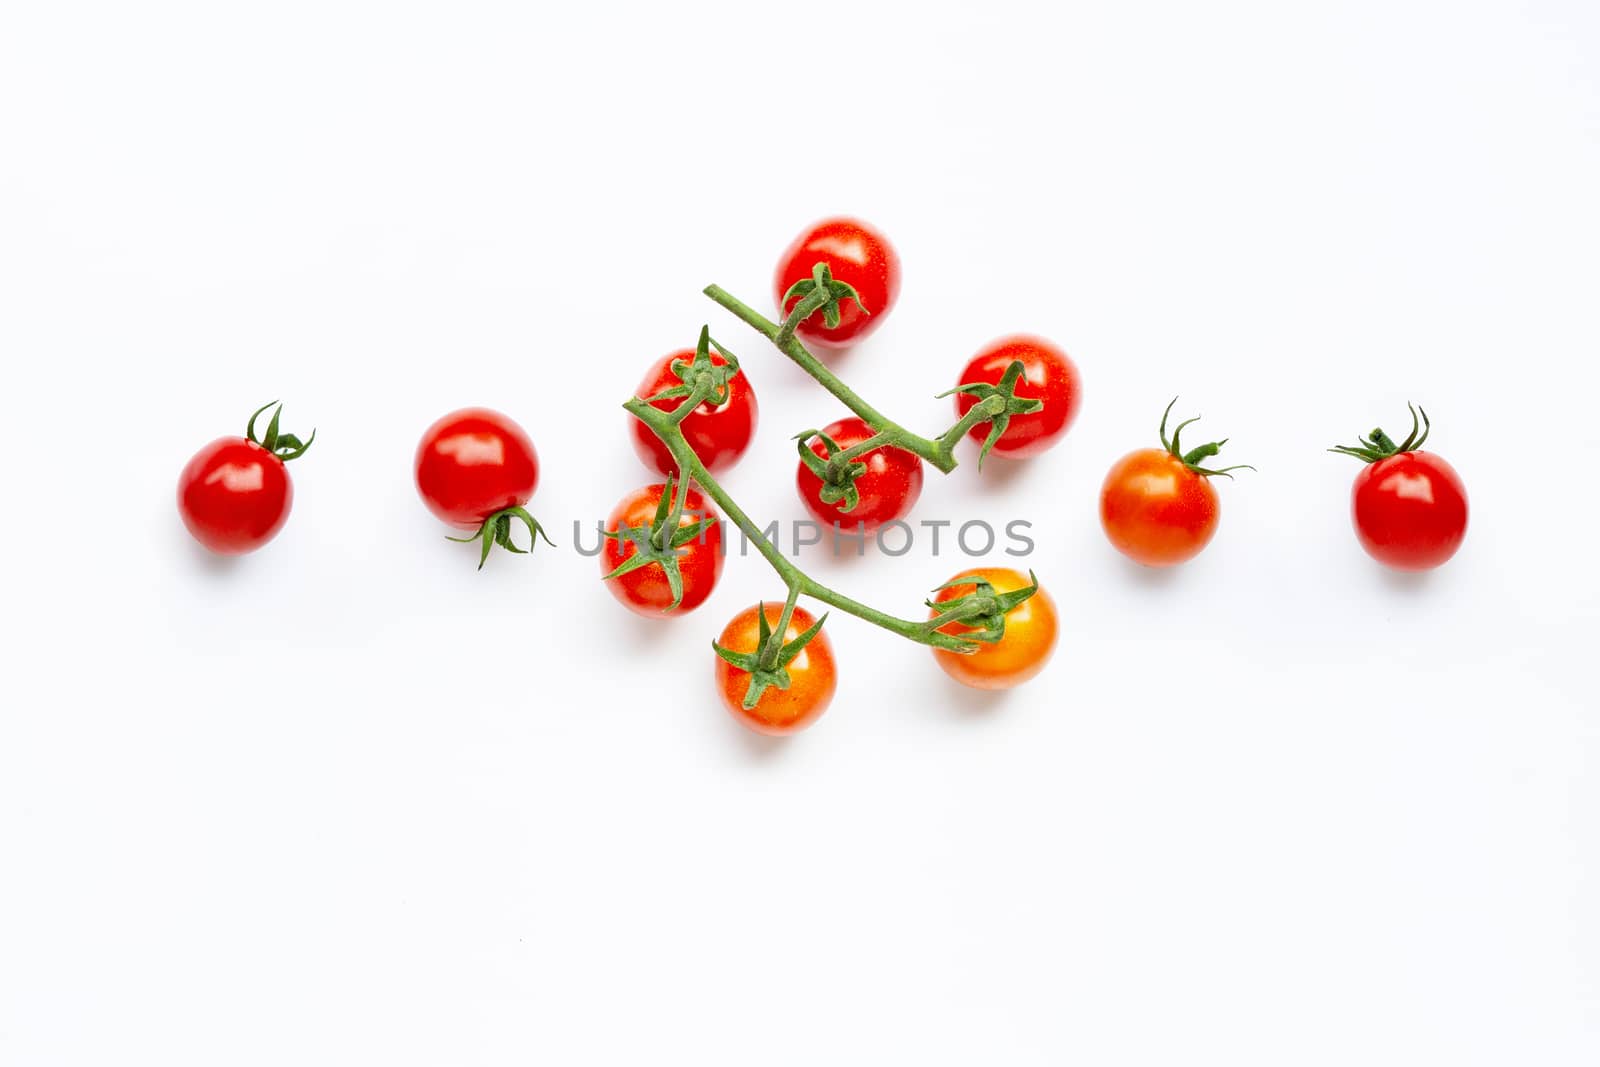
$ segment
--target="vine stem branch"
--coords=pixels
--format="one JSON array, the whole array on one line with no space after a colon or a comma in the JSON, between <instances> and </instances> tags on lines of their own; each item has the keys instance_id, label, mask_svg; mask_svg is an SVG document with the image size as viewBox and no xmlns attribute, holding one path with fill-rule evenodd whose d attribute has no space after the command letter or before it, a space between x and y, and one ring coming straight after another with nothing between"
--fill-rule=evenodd
<instances>
[{"instance_id":1,"label":"vine stem branch","mask_svg":"<svg viewBox=\"0 0 1600 1067\"><path fill-rule=\"evenodd\" d=\"M838 593L809 576L781 553L706 469L687 442L671 413L663 411L636 397L624 403L623 408L651 429L667 448L678 466L679 476L687 481L692 479L738 527L785 583L791 605L799 595L804 595L913 641L957 652L972 652L976 646L959 636L930 630L924 621L912 621L895 617Z\"/></svg>"},{"instance_id":2,"label":"vine stem branch","mask_svg":"<svg viewBox=\"0 0 1600 1067\"><path fill-rule=\"evenodd\" d=\"M779 327L771 339L781 348L792 340L797 326L826 303L829 298L827 290L820 287L798 302L793 310Z\"/></svg>"},{"instance_id":3,"label":"vine stem branch","mask_svg":"<svg viewBox=\"0 0 1600 1067\"><path fill-rule=\"evenodd\" d=\"M791 335L784 338L782 328L717 285L709 285L704 291L706 296L764 336L854 413L874 428L879 437L887 438L874 447L887 443L917 455L943 473L949 473L958 465L953 452L954 444L960 440L960 435L931 440L911 432L878 411L860 397Z\"/></svg>"},{"instance_id":4,"label":"vine stem branch","mask_svg":"<svg viewBox=\"0 0 1600 1067\"><path fill-rule=\"evenodd\" d=\"M760 653L760 663L763 669L772 670L776 667L778 658L781 653L786 640L786 636L800 592L798 585L791 585L788 590L786 601L770 642Z\"/></svg>"},{"instance_id":5,"label":"vine stem branch","mask_svg":"<svg viewBox=\"0 0 1600 1067\"><path fill-rule=\"evenodd\" d=\"M1004 401L997 398L988 398L976 404L954 425L939 439L939 444L948 450L953 449L972 428L992 418L1003 411L1005 407Z\"/></svg>"}]
</instances>

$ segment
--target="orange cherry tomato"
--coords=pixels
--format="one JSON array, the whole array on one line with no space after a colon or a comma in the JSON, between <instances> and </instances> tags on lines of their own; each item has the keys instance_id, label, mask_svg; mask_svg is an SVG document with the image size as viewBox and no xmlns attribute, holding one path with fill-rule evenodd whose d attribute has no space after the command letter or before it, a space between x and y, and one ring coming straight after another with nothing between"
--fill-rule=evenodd
<instances>
[{"instance_id":1,"label":"orange cherry tomato","mask_svg":"<svg viewBox=\"0 0 1600 1067\"><path fill-rule=\"evenodd\" d=\"M1162 449L1150 448L1130 452L1111 468L1101 490L1100 511L1103 528L1114 547L1136 562L1153 567L1172 566L1191 559L1204 549L1215 533L1219 519L1218 497L1207 477L1192 470L1181 459Z\"/></svg>"},{"instance_id":2,"label":"orange cherry tomato","mask_svg":"<svg viewBox=\"0 0 1600 1067\"><path fill-rule=\"evenodd\" d=\"M1042 587L1029 598L1006 613L1004 637L996 643L980 643L977 651L965 654L934 648L934 655L941 669L961 684L977 689L1002 690L1017 686L1037 675L1051 656L1057 639L1058 627L1056 608L1050 595ZM1010 568L973 568L957 574L952 581L970 578L987 580L997 593L1007 593L1030 586L1030 578ZM929 617L935 617L941 609L937 606L977 590L975 584L958 584L939 590ZM952 622L941 628L941 632L956 634L972 631L974 627Z\"/></svg>"},{"instance_id":3,"label":"orange cherry tomato","mask_svg":"<svg viewBox=\"0 0 1600 1067\"><path fill-rule=\"evenodd\" d=\"M1180 422L1168 436L1167 425L1176 397L1165 409L1158 432L1162 447L1136 450L1121 458L1108 472L1101 491L1100 512L1103 529L1113 546L1136 562L1156 568L1184 563L1202 551L1214 536L1219 520L1219 500L1209 480L1240 469L1255 469L1247 464L1235 464L1214 469L1201 464L1218 454L1226 440L1208 442L1185 452L1180 442L1183 429L1200 420L1198 416Z\"/></svg>"},{"instance_id":4,"label":"orange cherry tomato","mask_svg":"<svg viewBox=\"0 0 1600 1067\"><path fill-rule=\"evenodd\" d=\"M736 719L755 732L775 736L786 736L807 728L821 716L833 698L836 687L836 666L826 631L818 632L787 666L790 682L788 689L768 686L752 709L743 706L751 675L716 657L716 683L723 702ZM759 643L758 608L752 606L732 618L716 642L731 652L755 653ZM793 641L814 624L816 618L798 605L793 611L783 641ZM782 616L782 603L767 603L764 608L768 626L775 630Z\"/></svg>"}]
</instances>

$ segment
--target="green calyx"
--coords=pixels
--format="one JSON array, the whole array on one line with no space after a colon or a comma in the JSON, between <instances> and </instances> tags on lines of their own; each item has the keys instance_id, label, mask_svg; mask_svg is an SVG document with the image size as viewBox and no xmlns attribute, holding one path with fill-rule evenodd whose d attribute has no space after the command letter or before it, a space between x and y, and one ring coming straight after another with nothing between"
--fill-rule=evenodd
<instances>
[{"instance_id":1,"label":"green calyx","mask_svg":"<svg viewBox=\"0 0 1600 1067\"><path fill-rule=\"evenodd\" d=\"M997 384L983 383L965 383L944 393L938 394L939 398L962 394L974 397L978 402L951 431L954 440L958 440L973 427L987 420L990 424L990 430L980 449L977 464L980 470L985 458L1007 430L1012 416L1037 412L1043 409L1045 403L1041 399L1019 397L1014 390L1026 369L1020 360L1013 360Z\"/></svg>"},{"instance_id":2,"label":"green calyx","mask_svg":"<svg viewBox=\"0 0 1600 1067\"><path fill-rule=\"evenodd\" d=\"M482 569L494 544L517 554L530 554L540 537L552 547L556 547L536 519L521 506L514 506L497 512L486 518L477 531L466 537L448 537L447 539L459 543L482 542L478 570ZM519 548L511 539L511 526L513 518L525 524L529 532L530 542L527 549Z\"/></svg>"},{"instance_id":3,"label":"green calyx","mask_svg":"<svg viewBox=\"0 0 1600 1067\"><path fill-rule=\"evenodd\" d=\"M1173 431L1169 441L1166 428L1171 409L1176 404L1177 396L1164 411L1159 431L1162 446L1194 473L1207 477L1218 476L1232 477L1230 472L1239 469L1256 470L1252 465L1240 464L1217 469L1209 469L1200 465L1200 461L1217 455L1227 439L1201 445L1186 453L1182 451L1180 440L1182 430L1193 423L1199 421L1200 415L1181 422Z\"/></svg>"},{"instance_id":4,"label":"green calyx","mask_svg":"<svg viewBox=\"0 0 1600 1067\"><path fill-rule=\"evenodd\" d=\"M980 577L958 578L936 588L935 593L945 589L969 585L974 587L972 592L948 601L925 601L927 607L938 613L924 625L932 633L951 623L960 623L973 629L957 635L964 646L953 650L964 653L976 652L980 643L996 643L1004 638L1006 614L1036 594L1039 588L1035 574L1030 570L1028 586L1006 593L998 593L988 580Z\"/></svg>"},{"instance_id":5,"label":"green calyx","mask_svg":"<svg viewBox=\"0 0 1600 1067\"><path fill-rule=\"evenodd\" d=\"M1408 404L1408 409L1411 413L1413 421L1412 429L1404 440L1397 445L1381 428L1375 428L1368 436L1359 438L1357 446L1335 446L1327 451L1357 457L1370 464L1395 455L1420 449L1429 435L1431 425L1424 409Z\"/></svg>"},{"instance_id":6,"label":"green calyx","mask_svg":"<svg viewBox=\"0 0 1600 1067\"><path fill-rule=\"evenodd\" d=\"M678 482L678 493L674 492L674 479L669 476L664 486L651 523L646 527L621 526L615 531L604 531L604 537L635 546L635 551L601 580L610 580L650 565L661 565L668 581L673 600L662 612L671 612L681 604L684 592L680 561L685 546L699 539L718 522L717 516L711 515L685 525L681 521L688 480Z\"/></svg>"},{"instance_id":7,"label":"green calyx","mask_svg":"<svg viewBox=\"0 0 1600 1067\"><path fill-rule=\"evenodd\" d=\"M791 338L796 327L820 310L826 327L830 329L837 328L841 321L840 302L847 299L854 302L863 314L870 315L870 310L863 304L857 291L850 284L833 278L828 264L822 260L813 265L811 276L796 282L783 295L779 306L786 306L791 299L799 297L799 301L780 327L776 343L781 345Z\"/></svg>"},{"instance_id":8,"label":"green calyx","mask_svg":"<svg viewBox=\"0 0 1600 1067\"><path fill-rule=\"evenodd\" d=\"M668 368L681 384L670 387L644 399L648 403L676 399L699 397L692 403L681 404L671 410L681 420L702 402L710 402L714 407L727 403L730 396L730 381L741 371L737 357L710 337L708 326L703 325L692 360L674 359ZM713 361L710 353L713 346L726 362L719 364Z\"/></svg>"},{"instance_id":9,"label":"green calyx","mask_svg":"<svg viewBox=\"0 0 1600 1067\"><path fill-rule=\"evenodd\" d=\"M713 641L712 646L717 655L736 669L747 672L751 678L741 705L746 709L753 709L768 688L787 690L791 682L787 667L818 634L827 618L826 613L792 641L786 642L782 639L787 632L795 598L792 592L776 629L768 624L764 603L758 603L759 636L756 650L748 653L734 652Z\"/></svg>"},{"instance_id":10,"label":"green calyx","mask_svg":"<svg viewBox=\"0 0 1600 1067\"><path fill-rule=\"evenodd\" d=\"M859 495L854 483L856 478L867 471L867 465L855 459L862 451L861 444L845 450L830 436L818 430L809 429L795 436L798 452L803 464L822 481L819 498L825 503L836 505L840 511L848 513L859 503ZM820 456L809 446L813 437L823 444L825 455Z\"/></svg>"},{"instance_id":11,"label":"green calyx","mask_svg":"<svg viewBox=\"0 0 1600 1067\"><path fill-rule=\"evenodd\" d=\"M275 400L267 403L253 413L247 423L246 438L271 453L282 462L288 462L303 455L315 440L316 430L312 431L311 436L302 442L296 435L281 432L279 428L282 404ZM264 436L259 439L256 435L256 422L260 415L276 404Z\"/></svg>"}]
</instances>

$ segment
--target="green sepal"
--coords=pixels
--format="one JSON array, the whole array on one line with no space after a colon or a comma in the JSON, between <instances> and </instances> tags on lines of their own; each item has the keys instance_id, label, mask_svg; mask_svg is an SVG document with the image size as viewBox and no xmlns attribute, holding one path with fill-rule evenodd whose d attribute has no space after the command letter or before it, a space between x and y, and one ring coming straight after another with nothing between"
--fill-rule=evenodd
<instances>
[{"instance_id":1,"label":"green sepal","mask_svg":"<svg viewBox=\"0 0 1600 1067\"><path fill-rule=\"evenodd\" d=\"M740 365L737 357L709 336L709 325L702 328L692 360L674 359L669 365L669 371L681 382L643 399L648 403L655 404L659 401L692 397L697 382L705 375L706 391L701 400L716 407L728 402L731 389L730 382L740 371ZM710 351L714 346L725 362L717 365L711 358Z\"/></svg>"},{"instance_id":2,"label":"green sepal","mask_svg":"<svg viewBox=\"0 0 1600 1067\"><path fill-rule=\"evenodd\" d=\"M1221 476L1232 478L1231 471L1242 469L1257 470L1252 465L1239 464L1217 469L1210 469L1199 465L1200 461L1217 455L1228 439L1203 444L1185 453L1180 442L1182 429L1200 420L1198 415L1180 423L1173 431L1169 441L1166 428L1170 412L1178 398L1174 397L1165 410L1158 431L1162 446L1190 470L1197 474L1208 477Z\"/></svg>"},{"instance_id":3,"label":"green sepal","mask_svg":"<svg viewBox=\"0 0 1600 1067\"><path fill-rule=\"evenodd\" d=\"M1004 638L1006 614L1011 610L1037 593L1039 586L1035 573L1029 570L1029 586L1005 593L998 593L986 578L969 576L955 579L934 589L934 593L959 586L974 586L973 591L949 601L939 602L930 599L924 602L928 608L938 613L924 625L931 633L952 622L960 622L973 628L960 634L959 638L966 646L955 651L970 652L977 650L976 642L995 643Z\"/></svg>"},{"instance_id":4,"label":"green sepal","mask_svg":"<svg viewBox=\"0 0 1600 1067\"><path fill-rule=\"evenodd\" d=\"M488 557L493 546L497 545L515 554L528 554L533 550L539 538L543 538L552 548L556 547L538 521L523 507L514 506L495 513L486 518L477 531L465 537L447 537L447 539L459 543L481 542L480 558L477 569L481 570ZM511 524L513 519L522 522L529 530L530 543L527 549L520 548L511 540Z\"/></svg>"},{"instance_id":5,"label":"green sepal","mask_svg":"<svg viewBox=\"0 0 1600 1067\"><path fill-rule=\"evenodd\" d=\"M794 436L798 452L803 464L823 482L818 495L824 503L836 505L841 512L849 513L860 502L854 479L867 471L867 464L854 459L839 470L827 460L845 450L830 436L818 430L809 429ZM820 440L828 454L821 457L808 445L812 437Z\"/></svg>"},{"instance_id":6,"label":"green sepal","mask_svg":"<svg viewBox=\"0 0 1600 1067\"><path fill-rule=\"evenodd\" d=\"M279 432L282 404L274 400L257 409L247 421L246 438L271 453L282 462L288 462L303 455L315 440L316 430L303 442L294 434ZM260 415L276 405L263 438L256 438L255 423Z\"/></svg>"},{"instance_id":7,"label":"green sepal","mask_svg":"<svg viewBox=\"0 0 1600 1067\"><path fill-rule=\"evenodd\" d=\"M1044 401L1037 398L1024 398L1016 395L1016 385L1025 371L1024 364L1019 360L1012 360L998 383L966 383L940 394L936 398L947 397L958 393L973 396L992 413L986 421L990 421L990 430L980 449L977 464L980 471L984 460L1008 428L1010 419L1013 415L1034 413L1043 409ZM992 398L1000 398L998 403L992 402Z\"/></svg>"},{"instance_id":8,"label":"green sepal","mask_svg":"<svg viewBox=\"0 0 1600 1067\"><path fill-rule=\"evenodd\" d=\"M1355 446L1335 446L1328 451L1357 457L1370 464L1395 455L1420 449L1431 431L1431 424L1425 411L1420 405L1414 406L1408 403L1408 409L1411 413L1413 421L1411 431L1401 443L1397 444L1380 428L1376 428L1367 436L1358 438L1359 443ZM1420 411L1420 424L1418 417Z\"/></svg>"},{"instance_id":9,"label":"green sepal","mask_svg":"<svg viewBox=\"0 0 1600 1067\"><path fill-rule=\"evenodd\" d=\"M871 312L863 303L857 290L850 284L833 278L828 264L823 260L813 265L811 276L797 281L783 294L779 307L787 307L791 299L799 296L801 303L814 305L811 310L792 322L785 321L785 330L789 331L818 311L822 312L824 324L828 329L837 328L842 321L840 303L844 300L853 301L862 313L870 316Z\"/></svg>"},{"instance_id":10,"label":"green sepal","mask_svg":"<svg viewBox=\"0 0 1600 1067\"><path fill-rule=\"evenodd\" d=\"M788 689L791 683L787 667L817 635L828 617L826 613L792 641L784 643L781 634L775 634L766 618L764 601L758 604L759 637L756 651L746 653L734 652L713 641L711 645L718 656L735 668L750 674L750 681L741 705L746 709L753 709L768 688Z\"/></svg>"},{"instance_id":11,"label":"green sepal","mask_svg":"<svg viewBox=\"0 0 1600 1067\"><path fill-rule=\"evenodd\" d=\"M697 539L721 520L713 514L688 525L678 525L664 547L661 543L661 532L668 523L682 517L671 515L671 506L674 499L674 480L670 475L664 485L651 524L646 527L621 526L615 531L602 531L605 537L635 545L635 552L601 579L609 580L653 564L661 566L669 584L672 600L662 613L674 611L681 603L684 593L680 561L684 546Z\"/></svg>"}]
</instances>

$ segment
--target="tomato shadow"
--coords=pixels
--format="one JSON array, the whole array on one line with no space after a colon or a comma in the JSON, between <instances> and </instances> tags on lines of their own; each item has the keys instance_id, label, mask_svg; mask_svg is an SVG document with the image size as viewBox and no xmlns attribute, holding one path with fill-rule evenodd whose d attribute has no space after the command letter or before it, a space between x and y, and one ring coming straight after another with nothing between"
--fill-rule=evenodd
<instances>
[{"instance_id":1,"label":"tomato shadow","mask_svg":"<svg viewBox=\"0 0 1600 1067\"><path fill-rule=\"evenodd\" d=\"M729 719L728 728L739 735L736 745L751 762L768 763L781 759L796 739L792 737L772 736L758 733L740 724L730 716L725 716Z\"/></svg>"},{"instance_id":2,"label":"tomato shadow","mask_svg":"<svg viewBox=\"0 0 1600 1067\"><path fill-rule=\"evenodd\" d=\"M619 604L614 604L607 633L611 638L619 639L631 647L653 647L659 645L670 633L673 616L667 615L660 619L650 618L636 614Z\"/></svg>"},{"instance_id":3,"label":"tomato shadow","mask_svg":"<svg viewBox=\"0 0 1600 1067\"><path fill-rule=\"evenodd\" d=\"M963 461L963 465L971 464L974 474L981 488L987 492L999 492L1013 487L1029 477L1038 464L1037 459L1011 459L994 454L984 459L981 470L977 467L976 450L969 459Z\"/></svg>"},{"instance_id":4,"label":"tomato shadow","mask_svg":"<svg viewBox=\"0 0 1600 1067\"><path fill-rule=\"evenodd\" d=\"M242 556L232 555L221 555L210 551L192 538L184 536L188 552L197 572L209 578L222 579L236 573L241 565Z\"/></svg>"},{"instance_id":5,"label":"tomato shadow","mask_svg":"<svg viewBox=\"0 0 1600 1067\"><path fill-rule=\"evenodd\" d=\"M1417 595L1430 584L1432 571L1403 571L1380 565L1380 582L1386 589L1404 595Z\"/></svg>"},{"instance_id":6,"label":"tomato shadow","mask_svg":"<svg viewBox=\"0 0 1600 1067\"><path fill-rule=\"evenodd\" d=\"M815 548L820 558L824 558L832 565L854 567L863 565L863 561L881 556L876 544L875 534L869 533L859 540L853 532L837 536L831 529L823 534L823 539Z\"/></svg>"},{"instance_id":7,"label":"tomato shadow","mask_svg":"<svg viewBox=\"0 0 1600 1067\"><path fill-rule=\"evenodd\" d=\"M1164 567L1151 567L1135 562L1113 549L1113 553L1117 558L1122 572L1128 579L1136 584L1149 589L1166 589L1177 583L1181 565Z\"/></svg>"},{"instance_id":8,"label":"tomato shadow","mask_svg":"<svg viewBox=\"0 0 1600 1067\"><path fill-rule=\"evenodd\" d=\"M953 717L962 720L980 720L1001 714L1012 700L1013 690L983 690L952 682L941 692L941 703L951 711Z\"/></svg>"}]
</instances>

